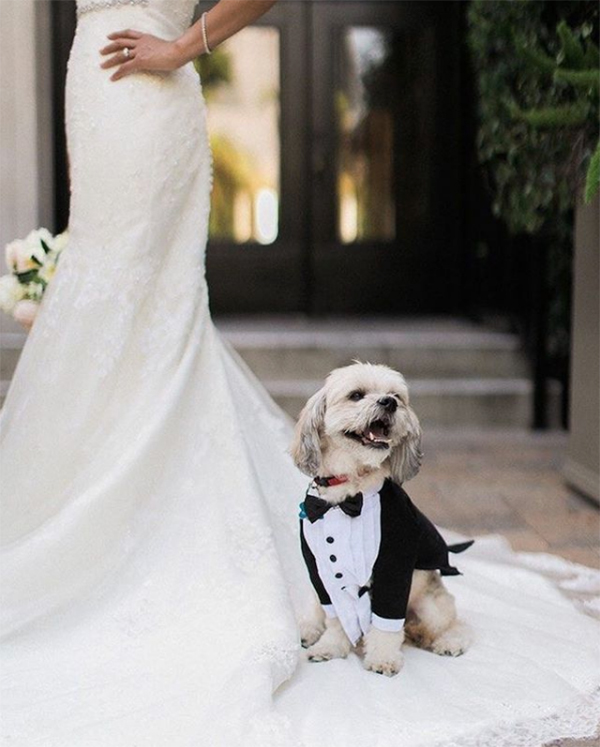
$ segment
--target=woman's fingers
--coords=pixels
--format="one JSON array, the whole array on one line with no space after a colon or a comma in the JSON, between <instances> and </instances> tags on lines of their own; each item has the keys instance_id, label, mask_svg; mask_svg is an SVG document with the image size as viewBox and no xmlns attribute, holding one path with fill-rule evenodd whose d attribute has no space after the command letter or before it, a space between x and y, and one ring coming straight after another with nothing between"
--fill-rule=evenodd
<instances>
[{"instance_id":1,"label":"woman's fingers","mask_svg":"<svg viewBox=\"0 0 600 747\"><path fill-rule=\"evenodd\" d=\"M100 66L104 68L111 68L119 66L117 71L112 75L111 80L116 80L134 71L143 71L150 72L175 70L180 64L177 49L173 43L149 34L142 34L134 31L129 30L109 35L111 37L115 37L112 42L99 51L105 57ZM122 34L131 34L126 37ZM134 60L136 64L132 64Z\"/></svg>"},{"instance_id":2,"label":"woman's fingers","mask_svg":"<svg viewBox=\"0 0 600 747\"><path fill-rule=\"evenodd\" d=\"M119 53L114 55L106 60L101 64L101 67L107 69L113 67L117 65L128 63L133 61L133 56L127 56L123 53Z\"/></svg>"},{"instance_id":3,"label":"woman's fingers","mask_svg":"<svg viewBox=\"0 0 600 747\"><path fill-rule=\"evenodd\" d=\"M109 54L120 51L125 48L133 49L135 45L134 44L133 40L129 39L128 40L120 39L99 50L101 54Z\"/></svg>"},{"instance_id":4,"label":"woman's fingers","mask_svg":"<svg viewBox=\"0 0 600 747\"><path fill-rule=\"evenodd\" d=\"M121 31L113 32L106 37L112 40L120 38L134 39L138 39L142 37L144 33L134 30L130 29L126 29Z\"/></svg>"},{"instance_id":5,"label":"woman's fingers","mask_svg":"<svg viewBox=\"0 0 600 747\"><path fill-rule=\"evenodd\" d=\"M131 60L122 64L121 64L117 71L109 78L113 81L119 80L121 78L135 71L137 68L134 60Z\"/></svg>"}]
</instances>

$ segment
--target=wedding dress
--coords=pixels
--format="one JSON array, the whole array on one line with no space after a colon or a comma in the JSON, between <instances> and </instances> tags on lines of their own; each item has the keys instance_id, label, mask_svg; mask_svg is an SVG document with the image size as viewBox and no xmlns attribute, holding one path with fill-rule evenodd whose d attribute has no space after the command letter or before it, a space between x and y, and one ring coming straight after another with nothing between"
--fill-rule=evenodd
<instances>
[{"instance_id":1,"label":"wedding dress","mask_svg":"<svg viewBox=\"0 0 600 747\"><path fill-rule=\"evenodd\" d=\"M563 578L581 593L600 591L595 573L551 557L512 553L500 538L482 539L460 559L464 576L446 581L476 636L470 652L455 661L408 647L404 672L392 680L364 671L357 657L317 665L308 663L300 647L296 617L313 597L299 551L297 508L307 485L286 453L291 427L236 355L222 341L210 320L203 258L208 222L211 163L200 84L191 64L169 74L137 74L112 83L98 55L108 32L129 27L173 39L191 22L194 0L80 1L77 31L69 60L66 106L72 192L69 242L25 346L2 413L2 632L1 744L19 747L170 747L439 745L529 747L563 735L592 735L598 719L598 623L567 600L547 574Z\"/></svg>"}]
</instances>

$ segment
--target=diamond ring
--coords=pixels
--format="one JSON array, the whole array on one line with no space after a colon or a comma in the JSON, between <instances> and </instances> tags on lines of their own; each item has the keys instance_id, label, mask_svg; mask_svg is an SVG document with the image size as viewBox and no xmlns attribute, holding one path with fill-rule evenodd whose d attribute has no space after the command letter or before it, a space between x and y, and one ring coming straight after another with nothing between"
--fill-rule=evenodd
<instances>
[{"instance_id":1,"label":"diamond ring","mask_svg":"<svg viewBox=\"0 0 600 747\"><path fill-rule=\"evenodd\" d=\"M123 50L123 51L125 58L129 58L131 53L129 48L127 47L126 46Z\"/></svg>"}]
</instances>

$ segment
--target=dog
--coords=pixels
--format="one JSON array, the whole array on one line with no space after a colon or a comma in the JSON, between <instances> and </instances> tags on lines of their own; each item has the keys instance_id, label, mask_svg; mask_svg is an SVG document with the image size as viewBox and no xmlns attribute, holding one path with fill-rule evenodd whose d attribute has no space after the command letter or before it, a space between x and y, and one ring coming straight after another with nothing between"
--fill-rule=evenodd
<instances>
[{"instance_id":1,"label":"dog","mask_svg":"<svg viewBox=\"0 0 600 747\"><path fill-rule=\"evenodd\" d=\"M415 645L441 655L459 656L467 650L471 637L469 627L458 619L454 599L442 583L441 576L460 573L448 563L448 552L461 552L473 542L448 547L433 524L414 506L401 486L419 472L422 460L422 433L418 418L410 406L406 381L400 373L385 365L358 362L331 371L322 389L311 397L299 416L290 452L298 468L312 479L301 513L300 526L302 552L323 612L320 625L314 625L303 637L309 660L316 662L345 657L356 646L367 670L393 677L403 668L402 644L406 638Z\"/></svg>"}]
</instances>

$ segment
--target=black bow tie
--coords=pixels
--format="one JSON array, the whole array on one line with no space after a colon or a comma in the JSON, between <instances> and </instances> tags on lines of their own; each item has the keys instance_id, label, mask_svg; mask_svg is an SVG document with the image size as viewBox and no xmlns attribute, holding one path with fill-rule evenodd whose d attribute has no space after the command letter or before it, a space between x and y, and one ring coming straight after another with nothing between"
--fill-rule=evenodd
<instances>
[{"instance_id":1,"label":"black bow tie","mask_svg":"<svg viewBox=\"0 0 600 747\"><path fill-rule=\"evenodd\" d=\"M338 504L332 504L319 497L309 494L306 497L304 503L304 510L309 521L313 523L320 518L331 508L338 506L350 517L355 517L361 514L363 502L363 496L360 492L355 495L347 497L344 501Z\"/></svg>"}]
</instances>

